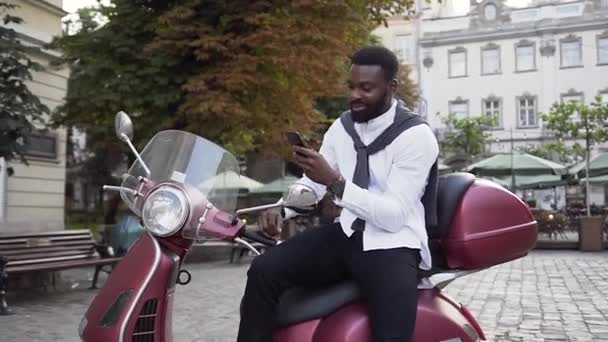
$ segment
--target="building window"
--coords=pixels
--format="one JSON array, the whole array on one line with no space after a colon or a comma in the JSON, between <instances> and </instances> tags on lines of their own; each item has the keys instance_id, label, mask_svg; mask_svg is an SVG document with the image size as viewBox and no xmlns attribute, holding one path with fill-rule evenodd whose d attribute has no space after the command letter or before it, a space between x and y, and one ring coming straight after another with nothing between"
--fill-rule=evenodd
<instances>
[{"instance_id":1,"label":"building window","mask_svg":"<svg viewBox=\"0 0 608 342\"><path fill-rule=\"evenodd\" d=\"M606 31L600 35L598 35L597 40L597 64L603 65L607 65L608 63L608 31Z\"/></svg>"},{"instance_id":2,"label":"building window","mask_svg":"<svg viewBox=\"0 0 608 342\"><path fill-rule=\"evenodd\" d=\"M481 49L482 65L482 69L481 71L482 75L489 75L498 74L501 72L501 68L500 49L498 45L494 44L489 44Z\"/></svg>"},{"instance_id":3,"label":"building window","mask_svg":"<svg viewBox=\"0 0 608 342\"><path fill-rule=\"evenodd\" d=\"M519 22L532 21L537 20L540 15L540 8L534 8L532 9L516 10L511 13L511 21L515 23Z\"/></svg>"},{"instance_id":4,"label":"building window","mask_svg":"<svg viewBox=\"0 0 608 342\"><path fill-rule=\"evenodd\" d=\"M25 140L24 149L26 156L41 158L53 159L57 159L57 136L53 134L39 133L35 133L27 136Z\"/></svg>"},{"instance_id":5,"label":"building window","mask_svg":"<svg viewBox=\"0 0 608 342\"><path fill-rule=\"evenodd\" d=\"M600 99L600 103L604 104L608 104L608 89L605 90L600 92L598 95Z\"/></svg>"},{"instance_id":6,"label":"building window","mask_svg":"<svg viewBox=\"0 0 608 342\"><path fill-rule=\"evenodd\" d=\"M502 127L502 114L501 116L502 110L502 101L498 98L494 96L491 96L482 100L482 107L483 115L488 118L492 119L492 128L498 128Z\"/></svg>"},{"instance_id":7,"label":"building window","mask_svg":"<svg viewBox=\"0 0 608 342\"><path fill-rule=\"evenodd\" d=\"M491 21L495 19L496 19L497 9L496 5L492 3L488 4L484 7L484 16L487 21Z\"/></svg>"},{"instance_id":8,"label":"building window","mask_svg":"<svg viewBox=\"0 0 608 342\"><path fill-rule=\"evenodd\" d=\"M536 109L537 101L535 96L525 95L517 98L518 127L522 128L537 127L537 111Z\"/></svg>"},{"instance_id":9,"label":"building window","mask_svg":"<svg viewBox=\"0 0 608 342\"><path fill-rule=\"evenodd\" d=\"M565 17L578 16L582 14L583 7L581 3L577 3L579 4L569 4L563 5L556 7L557 18L558 17Z\"/></svg>"},{"instance_id":10,"label":"building window","mask_svg":"<svg viewBox=\"0 0 608 342\"><path fill-rule=\"evenodd\" d=\"M395 41L395 52L401 64L415 64L415 46L413 37L410 33L406 35L397 35Z\"/></svg>"},{"instance_id":11,"label":"building window","mask_svg":"<svg viewBox=\"0 0 608 342\"><path fill-rule=\"evenodd\" d=\"M561 94L561 102L566 104L570 103L574 103L578 105L583 104L584 102L584 98L583 93L577 92L573 89L570 89L567 93ZM574 121L579 121L580 119L580 115L578 111L574 111L572 119Z\"/></svg>"},{"instance_id":12,"label":"building window","mask_svg":"<svg viewBox=\"0 0 608 342\"><path fill-rule=\"evenodd\" d=\"M457 119L464 119L468 117L469 113L469 104L468 100L464 100L459 97L457 99L449 102L449 112L450 114L454 114Z\"/></svg>"},{"instance_id":13,"label":"building window","mask_svg":"<svg viewBox=\"0 0 608 342\"><path fill-rule=\"evenodd\" d=\"M560 40L560 64L562 68L575 67L582 66L582 39L571 35L565 38Z\"/></svg>"},{"instance_id":14,"label":"building window","mask_svg":"<svg viewBox=\"0 0 608 342\"><path fill-rule=\"evenodd\" d=\"M467 77L467 54L466 49L460 47L449 51L449 77Z\"/></svg>"},{"instance_id":15,"label":"building window","mask_svg":"<svg viewBox=\"0 0 608 342\"><path fill-rule=\"evenodd\" d=\"M520 72L525 71L531 71L536 68L535 63L535 44L529 41L523 40L516 44L516 71Z\"/></svg>"}]
</instances>

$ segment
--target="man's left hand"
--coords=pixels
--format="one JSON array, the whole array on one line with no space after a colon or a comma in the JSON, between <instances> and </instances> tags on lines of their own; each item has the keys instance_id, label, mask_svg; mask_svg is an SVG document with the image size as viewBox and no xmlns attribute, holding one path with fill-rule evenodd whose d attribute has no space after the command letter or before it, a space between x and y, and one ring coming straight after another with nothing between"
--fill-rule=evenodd
<instances>
[{"instance_id":1,"label":"man's left hand","mask_svg":"<svg viewBox=\"0 0 608 342\"><path fill-rule=\"evenodd\" d=\"M308 178L317 183L322 184L327 186L331 184L339 178L339 173L330 166L321 154L314 150L297 146L293 146L294 150L294 160L297 165L301 167Z\"/></svg>"}]
</instances>

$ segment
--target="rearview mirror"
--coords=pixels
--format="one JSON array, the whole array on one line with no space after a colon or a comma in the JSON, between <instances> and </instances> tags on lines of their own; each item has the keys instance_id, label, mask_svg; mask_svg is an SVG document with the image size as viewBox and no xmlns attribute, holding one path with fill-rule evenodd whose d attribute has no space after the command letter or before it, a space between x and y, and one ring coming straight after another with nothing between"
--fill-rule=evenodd
<instances>
[{"instance_id":1,"label":"rearview mirror","mask_svg":"<svg viewBox=\"0 0 608 342\"><path fill-rule=\"evenodd\" d=\"M125 112L121 111L116 114L115 119L115 130L117 137L123 141L127 141L127 140L131 141L133 138L133 127L132 122L129 116Z\"/></svg>"},{"instance_id":2,"label":"rearview mirror","mask_svg":"<svg viewBox=\"0 0 608 342\"><path fill-rule=\"evenodd\" d=\"M314 211L319 201L316 195L313 190L309 187L303 184L295 183L289 187L283 196L283 205L284 207L295 211L300 214L305 214Z\"/></svg>"}]
</instances>

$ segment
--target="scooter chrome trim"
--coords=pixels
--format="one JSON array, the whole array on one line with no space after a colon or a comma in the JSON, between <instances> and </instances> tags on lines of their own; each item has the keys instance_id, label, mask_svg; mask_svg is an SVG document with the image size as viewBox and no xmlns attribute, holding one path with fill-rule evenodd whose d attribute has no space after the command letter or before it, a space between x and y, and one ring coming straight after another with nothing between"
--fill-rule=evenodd
<instances>
[{"instance_id":1,"label":"scooter chrome trim","mask_svg":"<svg viewBox=\"0 0 608 342\"><path fill-rule=\"evenodd\" d=\"M249 249L257 255L261 255L261 253L252 245L246 241L240 238L235 238L234 241L243 245Z\"/></svg>"},{"instance_id":2,"label":"scooter chrome trim","mask_svg":"<svg viewBox=\"0 0 608 342\"><path fill-rule=\"evenodd\" d=\"M148 274L144 282L144 286L142 286L136 295L132 302L132 303L127 312L127 319L124 320L120 330L119 338L119 342L124 342L125 331L128 324L131 320L131 317L136 306L139 302L140 298L143 294L147 288L153 275L154 275L160 263L161 255L160 245L154 236L150 232L146 230L145 233L149 235L153 242L155 249L155 253L154 262L152 266L151 270Z\"/></svg>"},{"instance_id":3,"label":"scooter chrome trim","mask_svg":"<svg viewBox=\"0 0 608 342\"><path fill-rule=\"evenodd\" d=\"M418 289L422 289L443 288L456 279L470 274L479 271L477 270L470 270L465 271L461 270L455 270L451 271L447 271L439 273L434 274L428 277L424 278L420 280L418 285Z\"/></svg>"}]
</instances>

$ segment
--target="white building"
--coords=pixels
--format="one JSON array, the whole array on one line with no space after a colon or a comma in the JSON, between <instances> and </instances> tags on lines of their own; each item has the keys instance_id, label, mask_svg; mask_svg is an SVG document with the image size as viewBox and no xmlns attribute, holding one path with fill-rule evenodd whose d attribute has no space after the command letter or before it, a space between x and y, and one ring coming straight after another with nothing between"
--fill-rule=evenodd
<instances>
[{"instance_id":1,"label":"white building","mask_svg":"<svg viewBox=\"0 0 608 342\"><path fill-rule=\"evenodd\" d=\"M7 178L5 173L0 173L0 232L19 230L47 230L64 228L65 157L66 137L65 129L32 135L26 154L29 166L16 162L10 164L14 169L14 175ZM41 46L51 41L52 37L62 33L62 25L61 18L67 14L62 8L62 0L23 0L19 1L10 0L6 2L15 4L20 7L9 13L23 19L25 23L12 26L18 33L23 44ZM57 52L42 49L40 53L29 57L44 67L46 71L33 73L33 81L28 83L28 87L46 105L52 110L63 101L66 92L69 70L52 67L49 62L58 57Z\"/></svg>"},{"instance_id":2,"label":"white building","mask_svg":"<svg viewBox=\"0 0 608 342\"><path fill-rule=\"evenodd\" d=\"M453 5L434 5L424 10L420 20L406 20L394 18L389 21L389 28L380 28L375 31L385 45L403 56L406 63L417 63L418 79L422 97L426 100L426 114L431 125L441 131L442 125L437 113L444 115L451 112L461 117L483 115L496 116L497 124L492 133L494 142L490 148L492 152L508 151L512 131L515 146L541 143L546 136L539 114L548 111L555 101L576 99L590 104L598 94L608 101L608 0L556 1L534 1L524 8L512 8L497 0L486 0L454 8L462 2L444 2ZM417 58L409 58L410 54L402 51L418 50Z\"/></svg>"}]
</instances>

